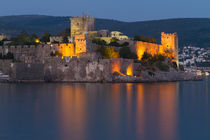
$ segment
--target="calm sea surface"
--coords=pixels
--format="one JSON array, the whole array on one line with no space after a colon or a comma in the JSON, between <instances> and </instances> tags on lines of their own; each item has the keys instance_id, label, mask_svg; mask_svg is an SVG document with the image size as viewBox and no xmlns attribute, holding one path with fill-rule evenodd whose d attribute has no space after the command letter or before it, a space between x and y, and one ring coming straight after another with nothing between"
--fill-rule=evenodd
<instances>
[{"instance_id":1,"label":"calm sea surface","mask_svg":"<svg viewBox=\"0 0 210 140\"><path fill-rule=\"evenodd\" d=\"M206 81L186 82L142 84L79 84L45 84L41 83L37 84L0 84L0 140L210 140L210 80L204 80Z\"/></svg>"}]
</instances>

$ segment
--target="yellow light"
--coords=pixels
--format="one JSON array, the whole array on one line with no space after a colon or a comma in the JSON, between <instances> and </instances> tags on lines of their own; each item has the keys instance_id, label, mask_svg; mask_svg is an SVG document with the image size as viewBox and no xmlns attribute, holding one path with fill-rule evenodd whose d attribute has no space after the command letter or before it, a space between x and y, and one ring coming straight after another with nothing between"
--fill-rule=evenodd
<instances>
[{"instance_id":1,"label":"yellow light","mask_svg":"<svg viewBox=\"0 0 210 140\"><path fill-rule=\"evenodd\" d=\"M40 39L37 38L35 41L36 43L40 43Z\"/></svg>"},{"instance_id":2,"label":"yellow light","mask_svg":"<svg viewBox=\"0 0 210 140\"><path fill-rule=\"evenodd\" d=\"M133 76L133 65L131 64L127 67L127 72L125 73L129 76Z\"/></svg>"}]
</instances>

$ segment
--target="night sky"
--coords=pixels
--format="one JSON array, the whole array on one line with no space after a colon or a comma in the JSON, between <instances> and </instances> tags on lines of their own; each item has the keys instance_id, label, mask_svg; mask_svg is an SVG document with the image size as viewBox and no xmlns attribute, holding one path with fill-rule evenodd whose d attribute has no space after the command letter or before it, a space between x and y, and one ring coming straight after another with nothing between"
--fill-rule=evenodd
<instances>
[{"instance_id":1,"label":"night sky","mask_svg":"<svg viewBox=\"0 0 210 140\"><path fill-rule=\"evenodd\" d=\"M65 16L75 16L80 15L83 13L87 13L98 18L102 18L115 19L125 21L137 21L150 20L171 18L192 17L203 17L210 18L210 0L102 0L43 0L1 0L0 16L15 15L26 15L37 14L42 15Z\"/></svg>"}]
</instances>

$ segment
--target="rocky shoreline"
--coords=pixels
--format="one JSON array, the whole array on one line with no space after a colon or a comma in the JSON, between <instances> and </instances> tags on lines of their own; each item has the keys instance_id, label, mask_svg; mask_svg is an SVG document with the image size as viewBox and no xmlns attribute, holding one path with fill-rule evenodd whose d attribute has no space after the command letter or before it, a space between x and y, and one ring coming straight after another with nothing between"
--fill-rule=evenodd
<instances>
[{"instance_id":1,"label":"rocky shoreline","mask_svg":"<svg viewBox=\"0 0 210 140\"><path fill-rule=\"evenodd\" d=\"M133 60L127 59L100 59L91 61L84 59L70 60L72 61L67 62L64 60L52 59L47 61L43 64L39 63L32 63L34 64L26 63L14 63L10 61L0 61L0 69L1 67L0 76L0 82L9 83L19 83L24 82L22 83L47 82L58 82L81 83L134 83L163 82L186 81L193 81L202 80L203 78L192 73L188 73L180 70L178 72L175 68L170 68L168 72L161 71L153 66L146 67L141 65L140 63L134 63Z\"/></svg>"},{"instance_id":2,"label":"rocky shoreline","mask_svg":"<svg viewBox=\"0 0 210 140\"><path fill-rule=\"evenodd\" d=\"M170 82L187 81L202 81L203 79L203 77L202 76L198 76L190 73L182 72L163 72L156 74L157 75L153 77L143 76L145 77L124 76L122 75L113 74L113 79L108 81L103 80L101 81L68 81L60 80L62 81L57 80L53 81L37 80L24 80L6 79L0 79L0 83L148 83L165 82Z\"/></svg>"}]
</instances>

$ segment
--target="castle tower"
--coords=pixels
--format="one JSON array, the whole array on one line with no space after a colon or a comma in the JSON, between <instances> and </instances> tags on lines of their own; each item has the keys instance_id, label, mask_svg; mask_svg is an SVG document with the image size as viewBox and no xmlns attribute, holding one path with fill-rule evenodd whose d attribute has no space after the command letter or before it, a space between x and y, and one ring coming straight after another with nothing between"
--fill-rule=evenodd
<instances>
[{"instance_id":1,"label":"castle tower","mask_svg":"<svg viewBox=\"0 0 210 140\"><path fill-rule=\"evenodd\" d=\"M171 51L172 53L172 55L174 58L178 68L179 68L179 64L178 51L178 35L176 33L170 34L169 34L162 32L161 35L161 41L162 47L163 47L165 51Z\"/></svg>"},{"instance_id":2,"label":"castle tower","mask_svg":"<svg viewBox=\"0 0 210 140\"><path fill-rule=\"evenodd\" d=\"M70 18L71 24L71 37L75 37L75 35L80 35L84 34L89 31L94 31L95 29L95 18L91 17L88 15L84 15L80 17L76 17Z\"/></svg>"},{"instance_id":3,"label":"castle tower","mask_svg":"<svg viewBox=\"0 0 210 140\"><path fill-rule=\"evenodd\" d=\"M85 53L86 52L87 42L85 35L85 34L81 35L75 35L75 53L76 55L80 53Z\"/></svg>"}]
</instances>

